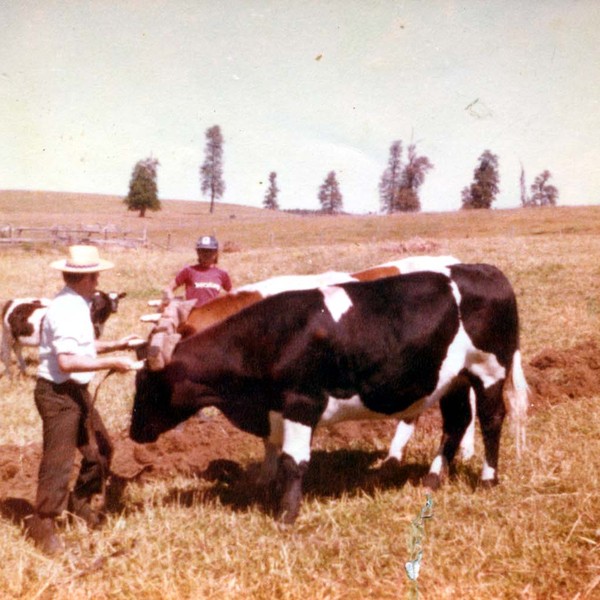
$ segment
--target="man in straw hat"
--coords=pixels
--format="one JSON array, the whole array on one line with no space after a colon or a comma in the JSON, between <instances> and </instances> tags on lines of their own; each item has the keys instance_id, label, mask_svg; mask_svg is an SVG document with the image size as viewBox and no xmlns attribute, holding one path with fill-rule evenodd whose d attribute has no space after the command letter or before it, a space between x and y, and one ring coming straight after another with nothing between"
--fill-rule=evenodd
<instances>
[{"instance_id":1,"label":"man in straw hat","mask_svg":"<svg viewBox=\"0 0 600 600\"><path fill-rule=\"evenodd\" d=\"M89 526L98 526L101 521L102 501L92 507L91 499L102 499L112 453L112 444L99 414L93 407L88 388L95 371L111 369L122 373L136 367L135 361L125 356L98 357L98 354L127 348L137 336L127 336L117 341L100 341L95 339L90 313L90 303L98 283L99 273L114 266L111 262L101 259L96 246L77 245L69 247L69 258L52 262L51 267L62 272L65 285L49 306L41 328L40 361L34 397L43 425L43 452L39 469L38 484L34 515L28 518L26 530L29 537L47 554L57 554L63 550L63 544L55 529L55 519L67 509L84 519ZM83 456L80 470L72 493L69 493L69 484L77 448Z\"/></svg>"}]
</instances>

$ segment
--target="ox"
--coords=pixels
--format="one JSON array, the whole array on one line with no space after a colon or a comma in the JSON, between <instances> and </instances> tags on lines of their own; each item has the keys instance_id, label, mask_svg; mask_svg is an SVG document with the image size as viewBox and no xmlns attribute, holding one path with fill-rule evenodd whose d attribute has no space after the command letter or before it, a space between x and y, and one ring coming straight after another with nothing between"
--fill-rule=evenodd
<instances>
[{"instance_id":1,"label":"ox","mask_svg":"<svg viewBox=\"0 0 600 600\"><path fill-rule=\"evenodd\" d=\"M199 307L194 307L185 321L178 327L178 332L183 338L212 326L244 308L265 298L285 291L303 290L352 281L369 281L391 276L419 271L430 271L439 272L449 275L448 266L461 262L453 256L413 256L391 261L360 271L352 273L330 271L318 274L300 275L283 275L239 287L234 292L216 299ZM402 461L404 450L414 431L415 420L401 420L393 437L386 460ZM474 420L475 404L474 393L466 383L461 390L455 390L455 394L469 395L470 423L460 444L461 457L466 461L474 455ZM265 440L265 461L262 473L271 471L277 458L278 448L272 447L269 441ZM268 476L263 474L261 480Z\"/></svg>"},{"instance_id":2,"label":"ox","mask_svg":"<svg viewBox=\"0 0 600 600\"><path fill-rule=\"evenodd\" d=\"M41 324L51 300L44 298L17 298L8 301L4 306L2 312L2 328L1 357L5 367L5 373L10 376L11 351L15 353L21 374L25 374L26 366L22 354L22 346L39 346L40 338ZM101 336L104 326L110 315L117 312L119 300L126 296L126 293L96 291L91 301L90 312L96 338Z\"/></svg>"},{"instance_id":3,"label":"ox","mask_svg":"<svg viewBox=\"0 0 600 600\"><path fill-rule=\"evenodd\" d=\"M437 488L446 469L452 461L470 418L465 394L453 394L467 383L474 387L485 452L481 481L488 485L496 484L501 430L508 406L518 426L517 444L524 438L527 388L520 360L517 304L513 290L504 275L492 265L450 265L450 276L432 272L420 272L365 282L352 282L310 290L287 292L266 298L208 329L179 342L168 365L161 371L140 370L136 376L136 390L130 429L132 440L142 443L155 441L157 437L207 406L216 406L236 427L282 446L274 479L280 521L292 524L299 514L303 476L309 466L312 434L317 425L351 419L394 417L410 421L439 401L444 421L442 442L424 483Z\"/></svg>"}]
</instances>

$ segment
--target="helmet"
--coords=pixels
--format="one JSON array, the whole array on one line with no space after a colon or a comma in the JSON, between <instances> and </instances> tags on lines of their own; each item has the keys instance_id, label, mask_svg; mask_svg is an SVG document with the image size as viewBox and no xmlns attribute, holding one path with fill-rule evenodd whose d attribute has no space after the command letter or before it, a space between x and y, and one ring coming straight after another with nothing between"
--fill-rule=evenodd
<instances>
[{"instance_id":1,"label":"helmet","mask_svg":"<svg viewBox=\"0 0 600 600\"><path fill-rule=\"evenodd\" d=\"M218 241L214 236L210 236L202 236L197 240L196 245L196 250L218 250Z\"/></svg>"}]
</instances>

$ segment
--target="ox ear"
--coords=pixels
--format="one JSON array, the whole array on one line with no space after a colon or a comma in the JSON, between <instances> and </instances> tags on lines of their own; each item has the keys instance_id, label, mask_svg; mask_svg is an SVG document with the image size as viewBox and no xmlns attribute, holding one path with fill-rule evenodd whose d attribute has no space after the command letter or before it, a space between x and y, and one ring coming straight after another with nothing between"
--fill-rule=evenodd
<instances>
[{"instance_id":1,"label":"ox ear","mask_svg":"<svg viewBox=\"0 0 600 600\"><path fill-rule=\"evenodd\" d=\"M126 292L122 292L118 294L117 298L120 299L121 299L127 296L127 293Z\"/></svg>"}]
</instances>

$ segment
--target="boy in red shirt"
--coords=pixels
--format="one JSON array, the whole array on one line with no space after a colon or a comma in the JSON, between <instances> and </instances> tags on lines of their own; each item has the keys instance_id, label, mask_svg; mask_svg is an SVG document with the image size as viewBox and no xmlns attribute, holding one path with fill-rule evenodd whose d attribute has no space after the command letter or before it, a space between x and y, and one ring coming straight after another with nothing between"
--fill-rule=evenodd
<instances>
[{"instance_id":1,"label":"boy in red shirt","mask_svg":"<svg viewBox=\"0 0 600 600\"><path fill-rule=\"evenodd\" d=\"M186 300L196 299L196 308L216 298L222 290L229 292L233 288L228 272L215 266L218 260L218 242L214 236L201 236L196 243L197 261L196 265L188 265L181 270L164 290L165 297L169 299L173 298L174 291L181 286L185 286L185 296Z\"/></svg>"}]
</instances>

